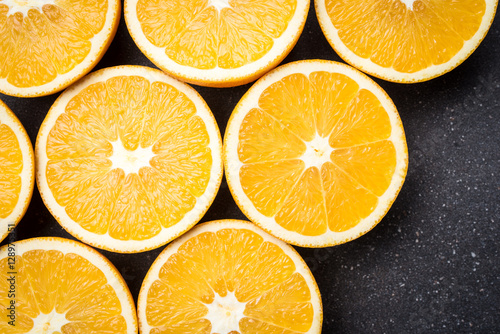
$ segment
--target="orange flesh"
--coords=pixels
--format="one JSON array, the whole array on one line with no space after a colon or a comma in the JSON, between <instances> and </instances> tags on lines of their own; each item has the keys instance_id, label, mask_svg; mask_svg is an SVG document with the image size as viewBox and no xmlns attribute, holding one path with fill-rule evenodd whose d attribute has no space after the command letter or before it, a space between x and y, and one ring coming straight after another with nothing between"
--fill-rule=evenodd
<instances>
[{"instance_id":1,"label":"orange flesh","mask_svg":"<svg viewBox=\"0 0 500 334\"><path fill-rule=\"evenodd\" d=\"M177 252L172 255L161 268L158 279L148 289L146 315L148 324L154 328L150 333L211 333L211 322L205 318L209 309L203 304L212 304L216 294L223 297L232 292L240 303L246 303L243 319L238 323L242 334L259 333L298 333L307 332L312 325L314 311L311 302L311 293L303 276L296 272L295 263L275 244L265 241L257 233L243 229L223 229L216 232L204 232L190 239L180 246Z\"/></svg>"},{"instance_id":2,"label":"orange flesh","mask_svg":"<svg viewBox=\"0 0 500 334\"><path fill-rule=\"evenodd\" d=\"M296 0L253 0L229 0L229 7L222 8L220 11L207 0L177 0L171 1L149 0L139 0L137 4L137 15L143 31L147 39L155 46L166 49L167 56L179 64L200 69L211 69L217 67L228 69L234 69L255 61L263 57L272 47L275 39L281 36L286 29L296 9Z\"/></svg>"},{"instance_id":3,"label":"orange flesh","mask_svg":"<svg viewBox=\"0 0 500 334\"><path fill-rule=\"evenodd\" d=\"M94 332L109 333L126 333L126 322L121 314L122 310L121 304L113 288L108 283L102 271L80 255L69 253L65 255L59 251L53 250L33 250L16 257L16 318L15 327L8 325L5 311L0 317L0 333L25 333L31 330L34 325L33 319L43 314L54 312L65 315L67 322L62 328L61 334ZM12 299L8 299L9 283L7 279L10 271L7 257L0 261L0 307L6 309Z\"/></svg>"},{"instance_id":4,"label":"orange flesh","mask_svg":"<svg viewBox=\"0 0 500 334\"><path fill-rule=\"evenodd\" d=\"M374 94L365 89L360 89L356 82L341 73L313 72L308 77L302 74L293 74L269 86L260 96L259 107L251 110L244 118L239 133L238 157L243 164L239 176L243 190L256 209L263 215L274 218L276 222L287 230L310 236L321 235L328 231L342 232L354 227L374 210L378 203L378 198L383 195L389 186L396 168L396 153L394 145L390 139L392 128L388 114ZM306 145L317 136L327 139L333 151L321 166L308 166L301 158L306 151Z\"/></svg>"},{"instance_id":5,"label":"orange flesh","mask_svg":"<svg viewBox=\"0 0 500 334\"><path fill-rule=\"evenodd\" d=\"M326 6L327 12L343 43L353 52L360 57L368 59L382 67L393 68L398 72L413 73L428 67L445 63L458 53L466 41L472 38L479 28L486 9L485 1L469 0L460 1L418 0L413 2L412 8L408 8L404 3L398 0L356 0L336 1L326 0Z\"/></svg>"},{"instance_id":6,"label":"orange flesh","mask_svg":"<svg viewBox=\"0 0 500 334\"><path fill-rule=\"evenodd\" d=\"M91 50L91 38L102 30L105 22L108 4L106 0L86 0L82 1L56 0L56 5L43 5L41 12L36 9L30 9L26 18L20 12L8 14L10 8L4 4L0 3L0 78L5 79L11 84L17 87L23 88L43 85L53 80L59 75L67 73L73 69L84 60Z\"/></svg>"},{"instance_id":7,"label":"orange flesh","mask_svg":"<svg viewBox=\"0 0 500 334\"><path fill-rule=\"evenodd\" d=\"M6 218L11 214L18 202L20 192L21 192L22 181L20 175L23 168L23 161L22 152L17 137L10 127L0 123L0 207L0 218Z\"/></svg>"},{"instance_id":8,"label":"orange flesh","mask_svg":"<svg viewBox=\"0 0 500 334\"><path fill-rule=\"evenodd\" d=\"M116 77L106 81L93 84L84 89L69 102L64 113L59 116L47 139L47 154L48 160L46 172L47 182L57 203L64 207L69 217L89 231L99 234L109 233L111 237L121 240L144 240L158 234L162 229L177 224L194 206L197 198L204 193L210 178L212 160L208 133L204 123L196 113L196 106L186 95L166 83L156 82L152 83L141 77ZM112 143L119 139L129 153L137 149L151 147L154 157L136 172L125 173L123 168L113 165L110 159L114 152Z\"/></svg>"}]
</instances>

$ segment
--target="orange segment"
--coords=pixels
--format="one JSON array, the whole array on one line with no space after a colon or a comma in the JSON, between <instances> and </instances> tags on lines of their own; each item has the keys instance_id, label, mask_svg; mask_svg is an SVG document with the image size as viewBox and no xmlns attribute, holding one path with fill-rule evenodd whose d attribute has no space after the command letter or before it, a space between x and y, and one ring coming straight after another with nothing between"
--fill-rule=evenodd
<instances>
[{"instance_id":1,"label":"orange segment","mask_svg":"<svg viewBox=\"0 0 500 334\"><path fill-rule=\"evenodd\" d=\"M119 240L144 240L152 237L159 233L161 229L161 225L151 201L138 175L134 173L127 176L121 185L122 187L120 194L116 200L110 220L109 229L110 236Z\"/></svg>"},{"instance_id":2,"label":"orange segment","mask_svg":"<svg viewBox=\"0 0 500 334\"><path fill-rule=\"evenodd\" d=\"M281 123L290 131L305 141L309 141L313 139L315 133L314 122L314 113L310 95L310 82L306 76L302 74L292 74L271 85L260 95L259 102L259 107L264 111Z\"/></svg>"},{"instance_id":3,"label":"orange segment","mask_svg":"<svg viewBox=\"0 0 500 334\"><path fill-rule=\"evenodd\" d=\"M240 177L243 190L255 206L257 210L266 216L273 217L283 205L285 200L288 198L302 174L305 168L304 162L300 160L283 160L285 161L268 162L243 165L240 171ZM278 193L275 189L281 189Z\"/></svg>"},{"instance_id":4,"label":"orange segment","mask_svg":"<svg viewBox=\"0 0 500 334\"><path fill-rule=\"evenodd\" d=\"M14 20L8 20L8 24L14 25L16 44L11 43L7 45L7 52L13 54L10 59L12 63L4 63L5 70L7 81L15 87L24 88L44 85L54 80L57 75L56 69L50 59L48 52L46 52L45 45L50 44L47 33L43 31L47 23L40 13L34 10L30 10L27 17L23 18L21 14L16 13Z\"/></svg>"},{"instance_id":5,"label":"orange segment","mask_svg":"<svg viewBox=\"0 0 500 334\"><path fill-rule=\"evenodd\" d=\"M358 92L359 86L355 81L344 75L336 73L320 72L312 72L309 76L312 88L311 94L312 98L312 103L315 113L316 129L319 136L324 137L330 136L334 128L337 128L339 121L344 117L346 109Z\"/></svg>"},{"instance_id":6,"label":"orange segment","mask_svg":"<svg viewBox=\"0 0 500 334\"><path fill-rule=\"evenodd\" d=\"M91 331L114 334L131 334L137 332L137 325L133 303L130 293L119 273L104 257L95 251L74 241L58 238L36 238L22 241L16 243L16 261L13 265L7 255L7 246L0 248L0 267L5 270L1 270L0 292L7 292L9 287L7 279L14 274L16 281L16 313L15 326L9 326L18 330L13 333L40 332L83 333ZM13 300L2 296L0 302L3 306L9 304ZM0 320L0 330L9 325L3 316ZM14 265L15 274L11 273Z\"/></svg>"},{"instance_id":7,"label":"orange segment","mask_svg":"<svg viewBox=\"0 0 500 334\"><path fill-rule=\"evenodd\" d=\"M69 217L74 220L79 222L84 229L91 232L103 235L108 231L109 225L109 221L113 219L112 215L117 204L119 194L124 182L124 173L118 169L117 168L102 176L87 180L88 188L84 189L68 189L67 192L72 197L72 201L67 204L66 211ZM75 173L80 173L83 171L79 170ZM101 210L96 210L96 205Z\"/></svg>"},{"instance_id":8,"label":"orange segment","mask_svg":"<svg viewBox=\"0 0 500 334\"><path fill-rule=\"evenodd\" d=\"M288 24L292 18L297 6L297 2L293 1L269 0L257 0L253 1L245 0L233 0L231 3L232 8L248 22L250 26L257 28L267 35L273 38L279 38L285 31Z\"/></svg>"},{"instance_id":9,"label":"orange segment","mask_svg":"<svg viewBox=\"0 0 500 334\"><path fill-rule=\"evenodd\" d=\"M0 185L2 192L0 195L0 218L4 219L8 217L13 211L19 199L19 195L21 191L22 182L21 177L15 175L9 174L0 174Z\"/></svg>"},{"instance_id":10,"label":"orange segment","mask_svg":"<svg viewBox=\"0 0 500 334\"><path fill-rule=\"evenodd\" d=\"M371 192L361 186L361 185L332 164L328 163L322 167L321 176L325 192L325 202L327 210L328 222L329 229L335 232L341 232L349 230L359 224L362 219L367 217L376 207L378 203L378 198Z\"/></svg>"},{"instance_id":11,"label":"orange segment","mask_svg":"<svg viewBox=\"0 0 500 334\"><path fill-rule=\"evenodd\" d=\"M52 93L66 87L91 69L96 62L101 58L111 41L117 26L119 14L119 2L115 0L88 0L84 1L62 0L57 0L38 5L19 1L14 9L11 2L0 5L0 40L2 60L0 64L0 78L7 80L0 85L0 91L11 95L22 96L38 96Z\"/></svg>"},{"instance_id":12,"label":"orange segment","mask_svg":"<svg viewBox=\"0 0 500 334\"><path fill-rule=\"evenodd\" d=\"M148 292L148 306L146 311L148 316L148 321L152 326L159 327L165 327L172 326L179 323L196 321L203 317L208 313L208 309L204 306L202 302L180 294L167 284L166 284L161 281L155 281ZM164 313L163 308L180 311L173 314Z\"/></svg>"},{"instance_id":13,"label":"orange segment","mask_svg":"<svg viewBox=\"0 0 500 334\"><path fill-rule=\"evenodd\" d=\"M321 27L330 43L340 56L353 65L369 73L387 80L399 82L415 82L428 80L452 70L462 62L474 51L485 36L496 12L497 0L486 0L476 1L470 0L447 3L438 0L416 1L397 1L377 0L349 1L317 0L316 10Z\"/></svg>"},{"instance_id":14,"label":"orange segment","mask_svg":"<svg viewBox=\"0 0 500 334\"><path fill-rule=\"evenodd\" d=\"M217 36L219 27L219 12L213 7L208 7L197 15L179 32L177 36L172 42L169 48L165 51L167 56L179 64L186 66L203 69L214 68L217 64L218 45L219 43Z\"/></svg>"},{"instance_id":15,"label":"orange segment","mask_svg":"<svg viewBox=\"0 0 500 334\"><path fill-rule=\"evenodd\" d=\"M145 78L136 76L124 77L119 76L106 80L107 97L116 119L119 137L123 145L126 150L133 151L138 148L143 128L146 111L148 104L150 82Z\"/></svg>"},{"instance_id":16,"label":"orange segment","mask_svg":"<svg viewBox=\"0 0 500 334\"><path fill-rule=\"evenodd\" d=\"M21 173L23 167L22 158L22 153L20 145L15 133L9 126L0 123L0 174L17 174Z\"/></svg>"},{"instance_id":17,"label":"orange segment","mask_svg":"<svg viewBox=\"0 0 500 334\"><path fill-rule=\"evenodd\" d=\"M324 234L327 229L327 221L326 217L324 199L319 170L314 167L306 170L302 175L299 181L286 201L280 211L276 214L275 218L277 223L286 229L292 231L308 236L312 236Z\"/></svg>"},{"instance_id":18,"label":"orange segment","mask_svg":"<svg viewBox=\"0 0 500 334\"><path fill-rule=\"evenodd\" d=\"M157 138L162 138L172 133L172 130L178 128L196 113L196 108L193 102L182 92L170 85L160 82L153 82L151 87L148 110L145 119L141 141L141 147L147 147L153 145Z\"/></svg>"},{"instance_id":19,"label":"orange segment","mask_svg":"<svg viewBox=\"0 0 500 334\"><path fill-rule=\"evenodd\" d=\"M279 329L286 333L321 333L321 306L318 292L311 274L296 252L288 246L265 234L247 222L235 221L220 221L202 224L166 248L160 255L148 273L141 289L138 302L138 313L141 320L141 332L158 333L262 333L267 329L271 331Z\"/></svg>"},{"instance_id":20,"label":"orange segment","mask_svg":"<svg viewBox=\"0 0 500 334\"><path fill-rule=\"evenodd\" d=\"M40 191L46 204L64 227L86 241L109 250L138 251L158 246L176 237L181 230L186 230L198 221L213 199L222 178L222 168L220 160L221 142L215 120L201 97L192 88L150 68L126 66L102 70L83 80L73 89L62 94L47 116L39 132L37 153L40 175Z\"/></svg>"},{"instance_id":21,"label":"orange segment","mask_svg":"<svg viewBox=\"0 0 500 334\"><path fill-rule=\"evenodd\" d=\"M288 130L286 126L279 122L268 114L257 108L251 110L245 117L242 123L246 125L239 134L239 159L244 163L251 163L273 161L284 159L292 159L300 157L305 151L306 147L303 142L298 137Z\"/></svg>"},{"instance_id":22,"label":"orange segment","mask_svg":"<svg viewBox=\"0 0 500 334\"><path fill-rule=\"evenodd\" d=\"M288 242L302 246L321 247L344 242L360 236L378 223L393 202L404 180L407 166L407 152L403 129L396 109L383 90L367 77L347 66L332 62L311 60L287 64L268 74L254 85L236 106L227 128L224 151L228 184L237 204L250 219L270 232Z\"/></svg>"},{"instance_id":23,"label":"orange segment","mask_svg":"<svg viewBox=\"0 0 500 334\"><path fill-rule=\"evenodd\" d=\"M355 97L347 107L343 115L334 115L332 118L336 120L336 125L330 134L329 141L330 146L334 148L348 147L370 143L390 138L392 131L392 126L388 114L376 96L371 92L365 89L361 89L357 93Z\"/></svg>"},{"instance_id":24,"label":"orange segment","mask_svg":"<svg viewBox=\"0 0 500 334\"><path fill-rule=\"evenodd\" d=\"M136 7L137 15L146 38L154 45L158 47L165 47L171 44L174 39L178 38L179 34L207 7L208 0L176 0L167 2L160 0L139 0ZM175 17L175 20L164 20L169 16Z\"/></svg>"},{"instance_id":25,"label":"orange segment","mask_svg":"<svg viewBox=\"0 0 500 334\"><path fill-rule=\"evenodd\" d=\"M301 332L307 332L311 326L310 320L314 315L314 310L310 302L311 298L311 293L303 276L299 274L295 273L283 283L269 290L257 299L255 299L248 303L245 311L245 315L251 318L286 329L292 329ZM293 329L289 324L289 319L294 319L294 324Z\"/></svg>"},{"instance_id":26,"label":"orange segment","mask_svg":"<svg viewBox=\"0 0 500 334\"><path fill-rule=\"evenodd\" d=\"M157 170L150 168L145 168L140 171L139 175L143 186L160 221L165 228L173 226L180 221L187 213L193 209L196 203L196 197L191 194L186 188L174 183Z\"/></svg>"},{"instance_id":27,"label":"orange segment","mask_svg":"<svg viewBox=\"0 0 500 334\"><path fill-rule=\"evenodd\" d=\"M362 186L372 192L377 196L382 196L390 184L396 168L396 153L394 145L392 142L384 140L360 146L354 146L350 148L335 150L331 155L331 160L339 168L347 173Z\"/></svg>"},{"instance_id":28,"label":"orange segment","mask_svg":"<svg viewBox=\"0 0 500 334\"><path fill-rule=\"evenodd\" d=\"M238 68L246 64L251 63L259 59L269 52L273 45L273 39L264 33L235 10L228 8L221 11L220 16L219 36L218 63L219 67L226 69Z\"/></svg>"}]
</instances>

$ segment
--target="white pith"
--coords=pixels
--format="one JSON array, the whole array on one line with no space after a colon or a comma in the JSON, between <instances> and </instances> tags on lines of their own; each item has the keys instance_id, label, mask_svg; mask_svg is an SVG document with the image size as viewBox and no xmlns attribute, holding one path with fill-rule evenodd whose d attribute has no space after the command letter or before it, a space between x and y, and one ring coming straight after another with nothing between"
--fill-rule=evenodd
<instances>
[{"instance_id":1,"label":"white pith","mask_svg":"<svg viewBox=\"0 0 500 334\"><path fill-rule=\"evenodd\" d=\"M127 328L126 334L137 334L138 326L135 307L131 294L125 282L116 268L102 255L90 247L72 240L55 237L39 237L37 238L27 239L15 242L14 246L16 251L16 256L22 256L26 253L35 250L43 250L45 251L56 250L64 254L78 254L100 269L106 278L107 284L113 288L120 302L121 308L121 314L125 320ZM34 324L33 330L39 330L33 333L54 333L50 331L43 332L44 327L56 330L65 324L70 322L61 314L53 311L47 315L40 313L37 318L33 318ZM0 248L0 260L5 259L9 254L8 244ZM49 326L46 325L49 320Z\"/></svg>"},{"instance_id":2,"label":"white pith","mask_svg":"<svg viewBox=\"0 0 500 334\"><path fill-rule=\"evenodd\" d=\"M0 242L9 234L9 224L17 224L23 216L30 202L35 183L34 160L34 155L31 142L24 128L21 123L14 114L4 103L0 101L0 126L3 124L9 127L16 134L22 154L23 160L23 167L20 175L22 182L21 189L17 203L12 212L6 218L0 218Z\"/></svg>"},{"instance_id":3,"label":"white pith","mask_svg":"<svg viewBox=\"0 0 500 334\"><path fill-rule=\"evenodd\" d=\"M111 143L113 147L113 155L108 158L112 163L112 168L120 168L126 173L124 174L138 173L141 168L146 167L151 167L150 161L155 155L152 150L153 145L145 148L143 148L140 146L132 151L125 148L120 138L117 139L117 140Z\"/></svg>"},{"instance_id":4,"label":"white pith","mask_svg":"<svg viewBox=\"0 0 500 334\"><path fill-rule=\"evenodd\" d=\"M211 5L215 7L219 12L224 8L228 8L230 7L229 2L229 0L209 0L209 5Z\"/></svg>"},{"instance_id":5,"label":"white pith","mask_svg":"<svg viewBox=\"0 0 500 334\"><path fill-rule=\"evenodd\" d=\"M400 1L407 6L408 9L413 10L413 5L416 0L398 0Z\"/></svg>"},{"instance_id":6,"label":"white pith","mask_svg":"<svg viewBox=\"0 0 500 334\"><path fill-rule=\"evenodd\" d=\"M37 317L33 319L34 325L30 333L41 334L50 334L56 332L62 333L62 327L67 324L72 322L66 319L65 314L57 313L54 308L49 314L40 313Z\"/></svg>"},{"instance_id":7,"label":"white pith","mask_svg":"<svg viewBox=\"0 0 500 334\"><path fill-rule=\"evenodd\" d=\"M161 268L169 258L177 252L180 246L192 238L202 233L209 232L216 233L223 229L241 229L253 231L258 234L263 238L263 242L270 242L280 247L284 252L293 262L295 266L295 271L304 277L311 294L311 304L313 305L314 311L312 326L306 334L317 334L321 333L323 313L320 293L314 278L307 265L297 252L289 245L265 232L255 225L247 221L235 220L221 220L200 224L168 245L162 252L154 262L150 268L144 280L139 293L137 304L137 309L140 331L142 333L149 333L153 327L147 322L146 311L148 292L152 284L159 279L159 275ZM212 329L211 333L218 333ZM213 327L215 323L211 321ZM217 296L213 301L217 300ZM224 321L220 319L217 321Z\"/></svg>"},{"instance_id":8,"label":"white pith","mask_svg":"<svg viewBox=\"0 0 500 334\"><path fill-rule=\"evenodd\" d=\"M316 14L322 30L330 44L335 47L335 52L350 63L354 65L357 69L380 78L391 81L409 83L425 81L450 71L460 65L479 45L486 35L489 29L495 15L498 0L484 0L486 4L485 15L478 30L471 39L465 41L461 50L446 63L431 66L414 73L410 73L400 72L391 67L384 67L374 63L368 58L362 58L350 50L342 41L339 37L338 31L334 26L327 12L325 3L332 0L315 0ZM411 2L413 10L413 1L409 0L399 0L407 5Z\"/></svg>"},{"instance_id":9,"label":"white pith","mask_svg":"<svg viewBox=\"0 0 500 334\"><path fill-rule=\"evenodd\" d=\"M19 12L23 14L23 16L27 16L29 10L32 9L42 12L42 7L45 5L54 5L56 1L52 0L4 0L2 3L8 6L9 8L7 15L11 15Z\"/></svg>"},{"instance_id":10,"label":"white pith","mask_svg":"<svg viewBox=\"0 0 500 334\"><path fill-rule=\"evenodd\" d=\"M275 39L273 46L267 54L255 61L234 69L228 69L217 66L211 69L200 69L179 64L168 57L165 53L165 48L155 46L148 40L143 31L137 15L136 8L139 0L126 0L124 6L124 14L128 29L134 41L145 55L154 63L165 71L188 82L202 82L213 85L222 84L229 82L237 82L253 75L266 69L270 63L274 63L280 59L285 51L294 44L301 32L305 23L310 2L309 0L297 0L296 10L285 31L281 36ZM211 3L216 7L222 5L230 1L224 0L216 0Z\"/></svg>"},{"instance_id":11,"label":"white pith","mask_svg":"<svg viewBox=\"0 0 500 334\"><path fill-rule=\"evenodd\" d=\"M239 302L235 296L234 292L228 292L226 296L222 297L216 293L213 302L209 304L205 304L209 311L205 318L211 322L212 326L211 333L227 334L233 331L240 331L239 324L240 320L245 317L243 313L247 304Z\"/></svg>"},{"instance_id":12,"label":"white pith","mask_svg":"<svg viewBox=\"0 0 500 334\"><path fill-rule=\"evenodd\" d=\"M317 133L315 137L311 142L305 142L306 146L306 151L301 158L305 163L306 169L310 167L317 167L320 171L322 165L327 162L331 162L330 156L334 149L330 146L328 140L330 139L327 137L322 137Z\"/></svg>"},{"instance_id":13,"label":"white pith","mask_svg":"<svg viewBox=\"0 0 500 334\"><path fill-rule=\"evenodd\" d=\"M119 22L121 3L117 0L108 0L106 19L102 30L90 39L91 44L91 48L85 59L68 72L63 74L58 74L54 80L40 86L27 87L23 88L13 85L7 81L7 78L0 78L0 92L8 95L26 97L47 95L63 89L80 77L84 74L90 71L100 57L107 43L114 35L115 23ZM53 0L48 0L51 4ZM9 13L14 10L9 9ZM71 9L64 8L66 11ZM10 0L11 3L16 1ZM6 3L5 0L1 3Z\"/></svg>"},{"instance_id":14,"label":"white pith","mask_svg":"<svg viewBox=\"0 0 500 334\"><path fill-rule=\"evenodd\" d=\"M93 246L108 250L126 253L134 253L158 247L177 237L199 221L214 199L222 179L222 159L221 154L222 142L216 121L208 106L199 94L192 88L184 83L170 77L158 70L140 66L119 66L101 70L93 73L72 86L60 95L51 108L40 128L35 149L36 153L37 181L39 190L46 205L57 220L66 230L81 240ZM197 198L194 208L190 211L176 224L167 228L163 228L158 234L149 239L143 240L120 240L112 238L109 234L97 235L84 229L69 217L64 208L56 202L48 185L45 171L49 160L46 153L46 147L48 135L60 114L65 113L65 108L69 101L86 87L95 83L105 81L116 76L140 76L148 80L151 84L156 81L167 83L185 94L194 104L197 111L195 115L201 118L205 124L210 141L208 147L212 153L212 163L209 182L204 194Z\"/></svg>"},{"instance_id":15,"label":"white pith","mask_svg":"<svg viewBox=\"0 0 500 334\"><path fill-rule=\"evenodd\" d=\"M292 244L307 247L323 247L327 245L332 245L351 240L369 231L384 215L396 197L404 181L408 160L406 142L400 118L392 101L378 85L362 73L349 66L331 61L315 60L293 62L275 69L255 83L239 102L233 112L226 128L224 154L225 167L228 184L239 206L248 218L255 222L266 231ZM263 91L272 84L293 73L301 73L307 76L316 71L323 71L343 74L355 80L359 85L359 89L368 89L375 95L387 111L392 127L392 133L389 138L395 145L397 161L392 181L385 193L379 199L379 204L371 214L354 227L342 232L335 232L328 229L324 234L316 236L306 236L286 229L277 223L274 217L268 217L259 212L245 193L239 180L240 170L243 165L239 158L238 152L239 130L245 115L253 108L258 107L258 100ZM315 165L315 162L308 162L309 165ZM324 160L318 158L316 162Z\"/></svg>"}]
</instances>

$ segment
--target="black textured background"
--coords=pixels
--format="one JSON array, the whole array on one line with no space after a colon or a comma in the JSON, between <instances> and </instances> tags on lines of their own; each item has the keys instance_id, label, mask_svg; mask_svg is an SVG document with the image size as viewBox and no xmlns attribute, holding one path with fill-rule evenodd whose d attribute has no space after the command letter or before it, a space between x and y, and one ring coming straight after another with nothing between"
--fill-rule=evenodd
<instances>
[{"instance_id":1,"label":"black textured background","mask_svg":"<svg viewBox=\"0 0 500 334\"><path fill-rule=\"evenodd\" d=\"M316 250L296 248L309 264L322 293L324 308L323 333L500 333L500 226L500 21L497 17L485 40L470 58L452 72L428 82L410 85L398 84L376 80L388 93L397 106L406 131L410 160L406 181L395 203L385 218L371 232L345 245ZM75 239L61 228L45 207L36 188L31 205L16 230L18 240L38 236L59 236ZM298 43L284 62L316 58L341 61L322 35L312 5L305 28ZM38 129L51 105L58 95L32 99L13 98L0 94L1 98L21 120L34 144ZM122 17L116 37L96 69L117 65L133 64L155 67L137 48L129 35ZM143 279L150 265L164 247L156 250L136 255L125 255L102 251L116 266L124 277L136 299ZM196 87L211 108L223 134L232 109L250 85L224 89ZM246 219L233 201L224 179L221 188L213 204L201 221L229 218Z\"/></svg>"}]
</instances>

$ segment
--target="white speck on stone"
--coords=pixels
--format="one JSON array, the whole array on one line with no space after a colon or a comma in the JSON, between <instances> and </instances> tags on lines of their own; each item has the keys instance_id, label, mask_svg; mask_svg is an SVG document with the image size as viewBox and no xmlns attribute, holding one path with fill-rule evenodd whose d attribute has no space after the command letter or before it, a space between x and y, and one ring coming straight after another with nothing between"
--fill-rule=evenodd
<instances>
[{"instance_id":1,"label":"white speck on stone","mask_svg":"<svg viewBox=\"0 0 500 334\"><path fill-rule=\"evenodd\" d=\"M474 259L476 256L477 255L473 252L471 252L471 255Z\"/></svg>"}]
</instances>

